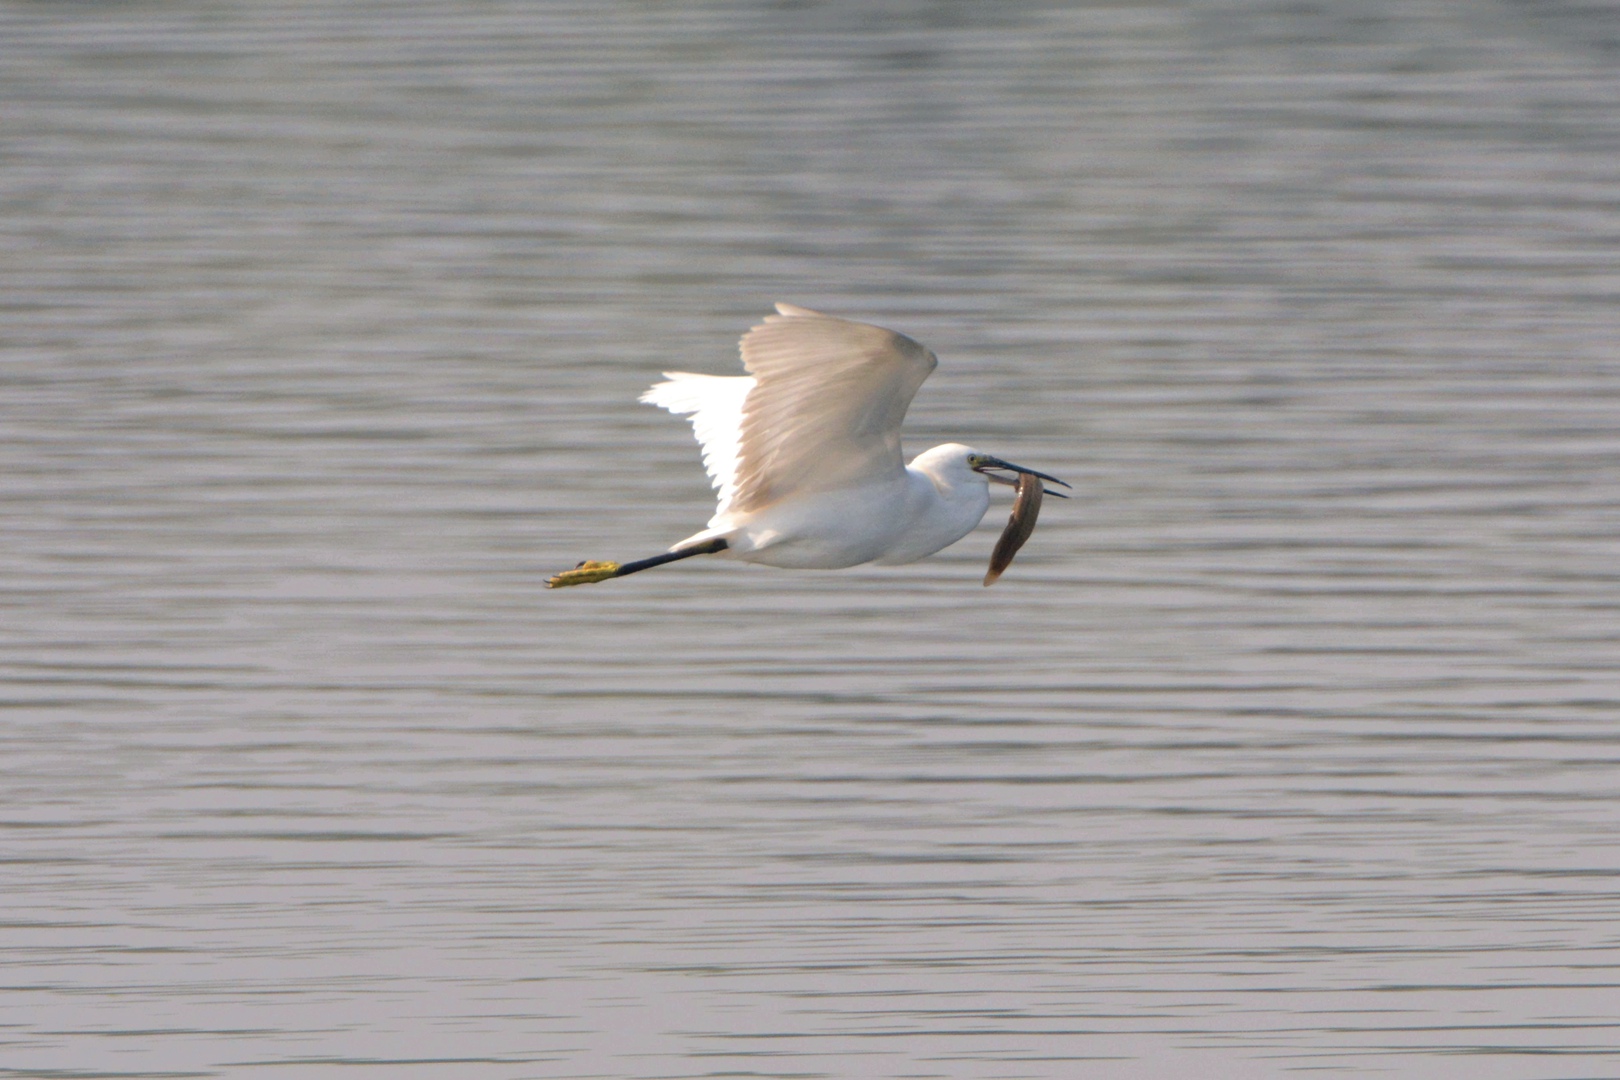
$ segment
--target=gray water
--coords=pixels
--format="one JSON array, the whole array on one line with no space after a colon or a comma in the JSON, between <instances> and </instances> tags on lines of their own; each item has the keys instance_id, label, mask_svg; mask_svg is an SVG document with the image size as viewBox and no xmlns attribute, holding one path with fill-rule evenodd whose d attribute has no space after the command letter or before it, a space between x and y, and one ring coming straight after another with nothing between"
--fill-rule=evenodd
<instances>
[{"instance_id":1,"label":"gray water","mask_svg":"<svg viewBox=\"0 0 1620 1080\"><path fill-rule=\"evenodd\" d=\"M1603 4L1339 0L1332 4L0 2L0 1077L1247 1077L1303 1074L1539 1079L1620 1076L1620 20ZM995 589L978 584L1006 502L958 546L911 568L795 573L698 560L602 586L547 593L544 577L581 559L647 556L702 526L713 504L686 425L634 400L666 368L735 373L735 338L779 298L887 324L930 344L942 360L907 422L908 449L959 439L1075 482Z\"/></svg>"}]
</instances>

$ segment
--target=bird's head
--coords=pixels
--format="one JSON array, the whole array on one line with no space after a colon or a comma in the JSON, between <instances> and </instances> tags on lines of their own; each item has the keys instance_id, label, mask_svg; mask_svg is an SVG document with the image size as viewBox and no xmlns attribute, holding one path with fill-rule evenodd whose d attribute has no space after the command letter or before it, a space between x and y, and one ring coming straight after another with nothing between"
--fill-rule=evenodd
<instances>
[{"instance_id":1,"label":"bird's head","mask_svg":"<svg viewBox=\"0 0 1620 1080\"><path fill-rule=\"evenodd\" d=\"M961 444L951 443L935 447L917 456L911 463L911 467L930 475L942 489L956 489L973 482L983 483L990 481L1017 487L1017 474L1026 473L1064 487L1071 486L1048 474L1011 463L1000 458ZM1046 493L1066 497L1061 493L1046 489Z\"/></svg>"},{"instance_id":2,"label":"bird's head","mask_svg":"<svg viewBox=\"0 0 1620 1080\"><path fill-rule=\"evenodd\" d=\"M965 463L969 469L984 476L988 480L1014 487L1018 485L1017 474L1029 474L1067 488L1072 486L1051 475L1011 463L997 457L969 448L963 448L966 452ZM1061 493L1045 489L1045 493L1062 498L1068 498ZM1004 472L1013 473L1012 478L999 474Z\"/></svg>"}]
</instances>

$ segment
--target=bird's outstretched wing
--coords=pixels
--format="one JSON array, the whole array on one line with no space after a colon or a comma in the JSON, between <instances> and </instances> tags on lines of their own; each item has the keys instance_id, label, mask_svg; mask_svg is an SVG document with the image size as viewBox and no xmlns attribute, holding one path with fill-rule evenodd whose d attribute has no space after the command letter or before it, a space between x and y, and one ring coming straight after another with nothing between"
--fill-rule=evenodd
<instances>
[{"instance_id":1,"label":"bird's outstretched wing","mask_svg":"<svg viewBox=\"0 0 1620 1080\"><path fill-rule=\"evenodd\" d=\"M749 376L719 376L682 372L664 372L665 381L654 385L641 396L640 400L688 417L701 448L706 469L717 492L719 503L714 517L716 521L728 512L735 494L738 452L744 404L756 381Z\"/></svg>"},{"instance_id":2,"label":"bird's outstretched wing","mask_svg":"<svg viewBox=\"0 0 1620 1080\"><path fill-rule=\"evenodd\" d=\"M932 352L906 336L876 326L842 319L780 302L777 311L741 338L742 362L756 383L744 399L729 511L744 512L760 508L788 494L843 486L903 469L899 430L913 396L938 363Z\"/></svg>"}]
</instances>

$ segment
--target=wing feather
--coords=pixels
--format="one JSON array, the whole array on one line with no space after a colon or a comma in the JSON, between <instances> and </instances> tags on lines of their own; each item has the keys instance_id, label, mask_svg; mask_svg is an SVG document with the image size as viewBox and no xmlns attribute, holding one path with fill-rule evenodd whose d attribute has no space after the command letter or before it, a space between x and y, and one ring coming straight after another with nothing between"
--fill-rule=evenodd
<instances>
[{"instance_id":1,"label":"wing feather","mask_svg":"<svg viewBox=\"0 0 1620 1080\"><path fill-rule=\"evenodd\" d=\"M748 376L719 376L682 372L664 372L665 381L654 385L641 395L640 401L661 407L675 414L688 416L702 451L705 467L718 494L717 518L728 511L736 489L738 449L744 402L756 382Z\"/></svg>"},{"instance_id":2,"label":"wing feather","mask_svg":"<svg viewBox=\"0 0 1620 1080\"><path fill-rule=\"evenodd\" d=\"M933 353L912 339L889 330L779 302L776 315L769 316L741 339L742 361L754 384L743 399L730 500L722 499L722 510L751 511L797 491L829 489L903 470L899 430L914 395L937 364Z\"/></svg>"}]
</instances>

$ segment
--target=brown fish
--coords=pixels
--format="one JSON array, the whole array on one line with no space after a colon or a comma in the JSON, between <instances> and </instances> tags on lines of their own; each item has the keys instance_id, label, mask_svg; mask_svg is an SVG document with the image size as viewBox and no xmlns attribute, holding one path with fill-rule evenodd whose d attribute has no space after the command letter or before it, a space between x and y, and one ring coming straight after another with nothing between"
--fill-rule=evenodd
<instances>
[{"instance_id":1,"label":"brown fish","mask_svg":"<svg viewBox=\"0 0 1620 1080\"><path fill-rule=\"evenodd\" d=\"M1017 491L1009 520L992 553L989 569L982 584L987 587L994 583L1010 565L1014 557L1033 532L1042 502L1043 488L1041 479L1030 473L1019 473Z\"/></svg>"}]
</instances>

